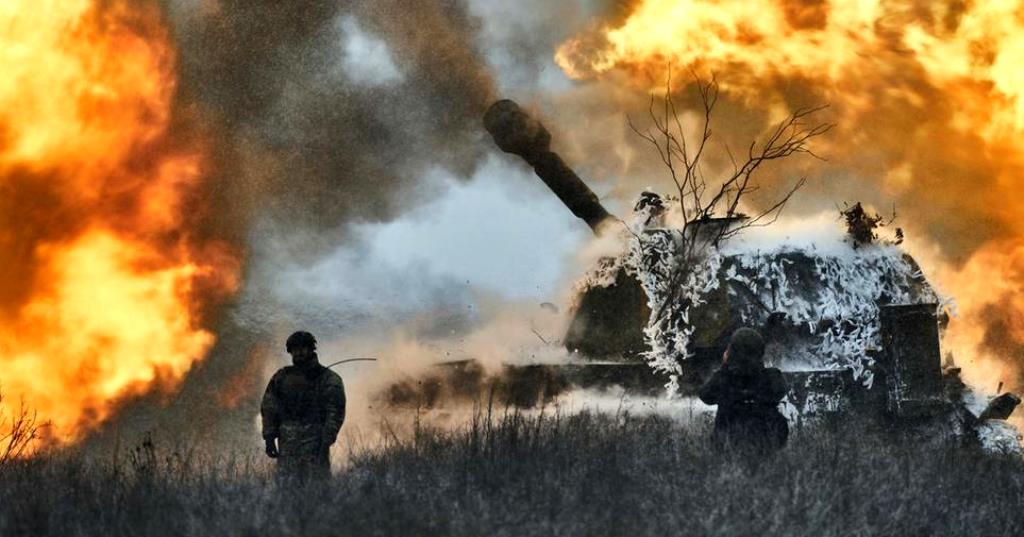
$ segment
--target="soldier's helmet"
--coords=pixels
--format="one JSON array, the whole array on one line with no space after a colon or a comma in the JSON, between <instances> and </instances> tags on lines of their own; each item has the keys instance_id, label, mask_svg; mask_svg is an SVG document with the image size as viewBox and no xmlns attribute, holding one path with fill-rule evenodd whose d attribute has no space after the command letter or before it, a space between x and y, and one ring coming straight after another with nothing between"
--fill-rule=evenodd
<instances>
[{"instance_id":1,"label":"soldier's helmet","mask_svg":"<svg viewBox=\"0 0 1024 537\"><path fill-rule=\"evenodd\" d=\"M759 332L753 329L744 327L737 330L732 334L729 345L729 360L734 366L741 367L757 367L763 365L763 358L765 350L765 341Z\"/></svg>"},{"instance_id":2,"label":"soldier's helmet","mask_svg":"<svg viewBox=\"0 0 1024 537\"><path fill-rule=\"evenodd\" d=\"M289 336L286 341L286 351L290 353L294 349L304 347L306 347L316 351L316 339L311 333L304 331L297 331Z\"/></svg>"}]
</instances>

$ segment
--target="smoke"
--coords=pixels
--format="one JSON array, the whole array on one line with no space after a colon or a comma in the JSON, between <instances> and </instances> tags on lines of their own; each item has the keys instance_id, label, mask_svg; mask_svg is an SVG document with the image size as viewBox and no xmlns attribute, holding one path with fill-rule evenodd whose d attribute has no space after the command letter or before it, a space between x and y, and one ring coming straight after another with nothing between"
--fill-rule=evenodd
<instances>
[{"instance_id":1,"label":"smoke","mask_svg":"<svg viewBox=\"0 0 1024 537\"><path fill-rule=\"evenodd\" d=\"M1001 382L1007 390L1019 390L1021 383L1020 375L1024 362L1024 305L1020 298L1024 282L1023 266L1024 248L1017 238L983 244L961 267L943 266L936 278L957 296L956 318L950 326L950 330L946 337L947 348L954 351L957 364L963 366L966 380L987 390L994 390Z\"/></svg>"},{"instance_id":2,"label":"smoke","mask_svg":"<svg viewBox=\"0 0 1024 537\"><path fill-rule=\"evenodd\" d=\"M309 255L333 244L351 221L387 221L430 196L416 187L426 169L440 166L460 177L469 177L485 152L477 126L481 112L493 97L492 80L472 47L473 21L458 2L425 2L402 6L392 2L217 2L196 10L189 2L171 5L180 56L181 101L205 118L212 118L224 153L220 163L232 219L267 220L286 230L292 252Z\"/></svg>"},{"instance_id":3,"label":"smoke","mask_svg":"<svg viewBox=\"0 0 1024 537\"><path fill-rule=\"evenodd\" d=\"M165 4L166 25L176 53L172 120L180 131L207 142L203 181L193 196L210 210L192 213L189 226L202 235L229 241L245 252L242 288L230 305L210 311L218 337L206 360L192 367L179 391L171 397L149 397L121 412L116 425L102 436L181 431L207 438L211 429L227 440L251 433L251 416L264 379L279 365L280 341L298 327L333 335L402 318L415 309L453 310L452 301L462 301L457 282L425 272L418 278L369 266L363 259L370 247L352 226L391 220L434 198L440 189L425 177L439 170L462 181L470 178L489 149L478 126L483 110L494 98L493 81L475 46L476 21L460 2L210 1L180 0ZM217 411L196 416L196 407L220 401Z\"/></svg>"}]
</instances>

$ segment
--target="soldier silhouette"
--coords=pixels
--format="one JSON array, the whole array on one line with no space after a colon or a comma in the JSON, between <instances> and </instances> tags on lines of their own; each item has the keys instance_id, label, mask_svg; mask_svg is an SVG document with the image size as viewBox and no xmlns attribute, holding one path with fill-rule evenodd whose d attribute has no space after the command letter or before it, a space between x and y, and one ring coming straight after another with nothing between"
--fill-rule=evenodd
<instances>
[{"instance_id":1,"label":"soldier silhouette","mask_svg":"<svg viewBox=\"0 0 1024 537\"><path fill-rule=\"evenodd\" d=\"M784 446L788 438L788 423L776 407L788 391L785 381L779 369L764 367L763 360L765 345L763 338L757 331L749 328L740 328L732 335L720 369L700 388L699 396L706 404L718 406L712 436L713 443L720 448L732 448L745 452L765 453L774 451Z\"/></svg>"},{"instance_id":2,"label":"soldier silhouette","mask_svg":"<svg viewBox=\"0 0 1024 537\"><path fill-rule=\"evenodd\" d=\"M268 384L261 403L262 430L267 456L277 460L278 477L302 481L327 478L330 474L329 447L335 442L345 417L346 398L341 377L319 363L316 351L316 340L310 332L298 331L289 336L286 342L286 350L292 357L293 365L284 367L275 373Z\"/></svg>"}]
</instances>

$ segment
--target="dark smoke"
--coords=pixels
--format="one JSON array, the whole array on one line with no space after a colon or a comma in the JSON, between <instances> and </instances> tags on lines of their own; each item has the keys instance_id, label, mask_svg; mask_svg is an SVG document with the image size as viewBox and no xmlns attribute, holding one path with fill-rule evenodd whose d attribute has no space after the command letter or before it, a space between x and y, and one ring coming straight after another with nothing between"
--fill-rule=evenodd
<instances>
[{"instance_id":1,"label":"dark smoke","mask_svg":"<svg viewBox=\"0 0 1024 537\"><path fill-rule=\"evenodd\" d=\"M495 94L490 74L475 48L476 22L459 0L401 2L394 0L366 2L247 0L171 1L165 6L178 53L178 89L176 112L181 124L204 140L210 153L208 190L203 197L212 209L196 227L211 235L231 238L248 250L254 243L284 250L281 259L312 260L353 239L347 224L390 220L429 199L430 190L420 183L428 172L440 168L467 180L490 149L479 121ZM259 304L259 294L274 278L275 266L254 266L251 254L241 297L223 312L217 331L218 342L208 358L191 372L167 411L164 401L129 406L107 432L120 435L152 431L176 437L184 430L206 442L219 442L250 434L262 382L261 368L251 367L253 356L278 355L272 304ZM370 85L353 77L343 68L346 21L354 21L362 31L384 41L401 78ZM227 386L249 386L251 395L230 409L218 404ZM267 323L240 322L265 314ZM216 425L218 439L202 434Z\"/></svg>"},{"instance_id":2,"label":"dark smoke","mask_svg":"<svg viewBox=\"0 0 1024 537\"><path fill-rule=\"evenodd\" d=\"M354 220L387 221L423 200L416 184L430 167L442 167L461 177L469 177L487 148L480 141L479 117L494 95L491 79L473 47L473 23L460 2L340 2L308 0L288 2L264 1L224 1L205 9L181 9L173 23L181 57L179 78L183 106L195 107L203 118L212 119L219 150L220 188L230 193L230 217L273 219L291 232L309 232L314 238ZM397 83L370 86L354 81L341 67L345 34L339 22L352 16L363 30L384 40L403 78ZM304 242L319 250L324 242Z\"/></svg>"},{"instance_id":3,"label":"dark smoke","mask_svg":"<svg viewBox=\"0 0 1024 537\"><path fill-rule=\"evenodd\" d=\"M1016 378L1000 379L1000 382L1005 382L1008 389L1019 390L1024 384L1024 339L1015 331L1014 327L1024 324L1020 318L1022 314L1019 310L1012 307L1006 307L1006 304L1012 303L1012 297L1004 296L1002 300L987 305L981 310L980 320L985 328L985 334L981 344L982 349L986 350L1012 364L1017 374Z\"/></svg>"},{"instance_id":4,"label":"dark smoke","mask_svg":"<svg viewBox=\"0 0 1024 537\"><path fill-rule=\"evenodd\" d=\"M997 356L1004 357L1019 367L1024 365L1024 342L1019 335L1014 333L1012 324L1013 320L1007 318L1015 312L1007 312L1007 308L994 304L985 305L981 316L986 328L985 337L982 341L982 346ZM1019 384L1024 385L1024 378L1013 379Z\"/></svg>"}]
</instances>

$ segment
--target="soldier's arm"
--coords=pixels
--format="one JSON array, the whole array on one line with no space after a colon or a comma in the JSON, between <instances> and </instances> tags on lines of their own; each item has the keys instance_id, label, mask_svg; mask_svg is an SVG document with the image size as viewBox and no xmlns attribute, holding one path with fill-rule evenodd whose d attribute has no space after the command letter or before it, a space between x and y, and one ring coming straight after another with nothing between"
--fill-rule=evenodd
<instances>
[{"instance_id":1,"label":"soldier's arm","mask_svg":"<svg viewBox=\"0 0 1024 537\"><path fill-rule=\"evenodd\" d=\"M278 393L278 384L279 374L275 374L271 379L266 389L261 402L262 435L265 440L273 440L279 437L281 418L281 402Z\"/></svg>"},{"instance_id":2,"label":"soldier's arm","mask_svg":"<svg viewBox=\"0 0 1024 537\"><path fill-rule=\"evenodd\" d=\"M706 404L711 405L715 405L719 403L724 387L724 380L720 370L715 372L709 380L699 389L698 394L699 398Z\"/></svg>"},{"instance_id":3,"label":"soldier's arm","mask_svg":"<svg viewBox=\"0 0 1024 537\"><path fill-rule=\"evenodd\" d=\"M341 377L335 374L328 374L326 379L322 386L322 395L325 405L325 419L323 433L323 443L328 446L334 443L345 419L346 407L346 398L343 383Z\"/></svg>"},{"instance_id":4,"label":"soldier's arm","mask_svg":"<svg viewBox=\"0 0 1024 537\"><path fill-rule=\"evenodd\" d=\"M775 368L771 368L767 370L770 382L770 387L769 402L773 404L777 403L783 399L788 392L788 386L781 371Z\"/></svg>"}]
</instances>

